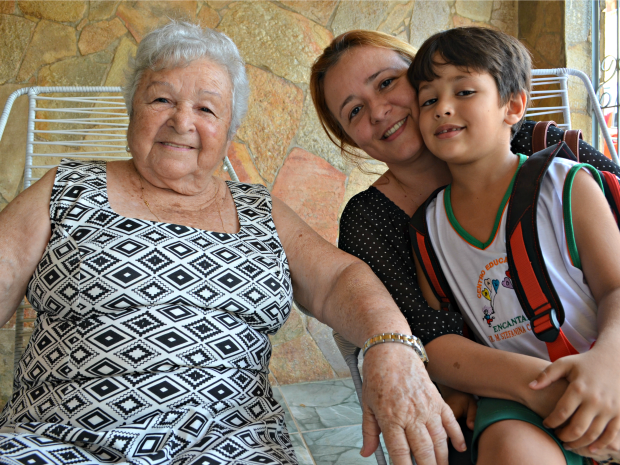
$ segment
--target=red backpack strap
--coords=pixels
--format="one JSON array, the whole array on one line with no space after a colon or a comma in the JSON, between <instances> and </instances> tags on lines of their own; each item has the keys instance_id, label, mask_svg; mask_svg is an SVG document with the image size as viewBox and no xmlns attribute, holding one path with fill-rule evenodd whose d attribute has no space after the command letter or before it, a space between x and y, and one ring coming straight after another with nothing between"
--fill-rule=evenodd
<instances>
[{"instance_id":1,"label":"red backpack strap","mask_svg":"<svg viewBox=\"0 0 620 465\"><path fill-rule=\"evenodd\" d=\"M620 183L616 175L607 171L599 171L600 173L605 195L615 220L620 229Z\"/></svg>"},{"instance_id":2,"label":"red backpack strap","mask_svg":"<svg viewBox=\"0 0 620 465\"><path fill-rule=\"evenodd\" d=\"M555 157L574 159L573 155L564 142L534 154L525 161L517 174L507 212L506 231L507 256L514 289L525 314L530 321L532 330L538 339L552 345L549 352L558 352L554 347L560 347L557 341L561 333L560 327L564 321L564 312L563 307L549 276L538 239L537 222L537 207L541 184L549 166Z\"/></svg>"},{"instance_id":3,"label":"red backpack strap","mask_svg":"<svg viewBox=\"0 0 620 465\"><path fill-rule=\"evenodd\" d=\"M533 130L532 135L532 154L543 150L547 148L547 133L550 126L554 126L557 127L557 124L553 121L542 121L536 123Z\"/></svg>"},{"instance_id":4,"label":"red backpack strap","mask_svg":"<svg viewBox=\"0 0 620 465\"><path fill-rule=\"evenodd\" d=\"M578 161L580 157L579 152L579 141L583 139L582 131L578 129L573 130L566 130L564 133L563 139L577 159Z\"/></svg>"},{"instance_id":5,"label":"red backpack strap","mask_svg":"<svg viewBox=\"0 0 620 465\"><path fill-rule=\"evenodd\" d=\"M430 238L426 216L427 207L445 187L445 186L436 190L415 212L409 223L409 231L413 249L426 277L426 278L441 306L445 310L456 310L457 308L455 300L441 267Z\"/></svg>"}]
</instances>

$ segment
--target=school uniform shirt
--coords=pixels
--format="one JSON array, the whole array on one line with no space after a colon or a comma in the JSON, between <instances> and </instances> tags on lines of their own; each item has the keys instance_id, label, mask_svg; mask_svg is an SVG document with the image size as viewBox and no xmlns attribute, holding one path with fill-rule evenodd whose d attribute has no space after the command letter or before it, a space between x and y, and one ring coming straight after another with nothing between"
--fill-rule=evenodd
<instances>
[{"instance_id":1,"label":"school uniform shirt","mask_svg":"<svg viewBox=\"0 0 620 465\"><path fill-rule=\"evenodd\" d=\"M549 360L546 344L536 338L514 292L507 257L505 235L507 207L514 183L514 177L499 207L491 236L485 244L470 235L460 226L453 213L450 200L450 186L438 194L427 210L427 218L431 240L449 284L465 320L480 342L495 348ZM575 264L579 263L570 216L565 219L563 209L563 190L572 188L572 181L566 177L571 169L583 169L583 165L576 166L575 162L563 159L554 159L541 185L537 214L539 240L549 275L563 305L566 318L562 329L568 339L580 353L588 350L596 339L596 304L582 272ZM520 154L519 168L527 158Z\"/></svg>"}]
</instances>

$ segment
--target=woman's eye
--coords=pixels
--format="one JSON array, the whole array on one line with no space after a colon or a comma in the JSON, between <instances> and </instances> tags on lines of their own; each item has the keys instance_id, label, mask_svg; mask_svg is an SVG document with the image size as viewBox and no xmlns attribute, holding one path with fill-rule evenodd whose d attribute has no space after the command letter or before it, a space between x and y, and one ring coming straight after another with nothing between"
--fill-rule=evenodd
<instances>
[{"instance_id":1,"label":"woman's eye","mask_svg":"<svg viewBox=\"0 0 620 465\"><path fill-rule=\"evenodd\" d=\"M352 109L349 115L349 120L353 119L359 112L360 110L361 112L361 108L362 107L358 106Z\"/></svg>"},{"instance_id":2,"label":"woman's eye","mask_svg":"<svg viewBox=\"0 0 620 465\"><path fill-rule=\"evenodd\" d=\"M421 107L429 106L433 104L438 100L436 99L431 99L427 100L421 104Z\"/></svg>"},{"instance_id":3,"label":"woman's eye","mask_svg":"<svg viewBox=\"0 0 620 465\"><path fill-rule=\"evenodd\" d=\"M212 113L213 115L213 111L207 107L203 107L202 106L201 111L208 113Z\"/></svg>"},{"instance_id":4,"label":"woman's eye","mask_svg":"<svg viewBox=\"0 0 620 465\"><path fill-rule=\"evenodd\" d=\"M475 93L475 91L471 90L465 90L457 93L458 96L466 96L471 95Z\"/></svg>"},{"instance_id":5,"label":"woman's eye","mask_svg":"<svg viewBox=\"0 0 620 465\"><path fill-rule=\"evenodd\" d=\"M168 103L168 99L161 97L159 98L157 98L153 101L156 103Z\"/></svg>"},{"instance_id":6,"label":"woman's eye","mask_svg":"<svg viewBox=\"0 0 620 465\"><path fill-rule=\"evenodd\" d=\"M380 87L382 89L388 87L393 81L393 79L391 78L389 79L387 79L381 82Z\"/></svg>"}]
</instances>

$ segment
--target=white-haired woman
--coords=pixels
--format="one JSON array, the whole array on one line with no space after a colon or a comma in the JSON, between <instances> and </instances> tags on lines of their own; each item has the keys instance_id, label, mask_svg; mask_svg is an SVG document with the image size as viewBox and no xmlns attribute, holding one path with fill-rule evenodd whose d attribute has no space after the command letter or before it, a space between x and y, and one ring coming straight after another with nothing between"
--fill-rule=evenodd
<instances>
[{"instance_id":1,"label":"white-haired woman","mask_svg":"<svg viewBox=\"0 0 620 465\"><path fill-rule=\"evenodd\" d=\"M274 399L267 377L271 348L268 336L281 327L290 312L293 290L297 300L315 315L360 346L377 333L412 333L384 287L365 264L328 244L262 186L225 182L212 175L222 161L245 112L249 91L243 63L233 43L225 35L184 23L172 23L146 36L139 46L125 94L130 117L127 140L133 160L104 163L65 160L7 206L0 215L0 326L10 318L25 292L38 313L35 330L16 371L15 393L0 416L0 462L5 464L46 463L216 464L297 463L284 423L282 409ZM463 448L463 438L449 409L437 395L416 352L403 344L383 344L370 348L365 359L365 456L373 451L381 427L395 463L409 463L409 447L421 457L419 464L447 463L446 433Z\"/></svg>"}]
</instances>

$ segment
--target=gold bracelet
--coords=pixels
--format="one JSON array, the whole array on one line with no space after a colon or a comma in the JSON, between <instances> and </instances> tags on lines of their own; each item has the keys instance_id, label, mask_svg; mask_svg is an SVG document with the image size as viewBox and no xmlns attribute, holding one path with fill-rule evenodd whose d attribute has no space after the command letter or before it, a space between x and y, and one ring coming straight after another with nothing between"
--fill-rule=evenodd
<instances>
[{"instance_id":1,"label":"gold bracelet","mask_svg":"<svg viewBox=\"0 0 620 465\"><path fill-rule=\"evenodd\" d=\"M381 333L370 338L366 341L363 347L363 353L364 357L369 348L381 343L392 342L401 343L412 348L424 363L428 363L429 360L424 347L420 339L413 335L409 335L398 333Z\"/></svg>"}]
</instances>

